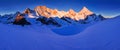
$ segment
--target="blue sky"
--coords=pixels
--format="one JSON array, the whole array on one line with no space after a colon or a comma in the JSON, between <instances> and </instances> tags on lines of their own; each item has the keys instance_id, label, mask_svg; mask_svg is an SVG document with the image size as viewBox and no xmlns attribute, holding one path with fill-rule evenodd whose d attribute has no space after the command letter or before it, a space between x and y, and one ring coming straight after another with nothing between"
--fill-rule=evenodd
<instances>
[{"instance_id":1,"label":"blue sky","mask_svg":"<svg viewBox=\"0 0 120 50\"><path fill-rule=\"evenodd\" d=\"M73 9L78 12L82 9L83 6L85 6L92 11L97 14L102 14L103 16L110 17L120 15L120 5L119 7L120 3L120 0L0 0L0 14L6 14L7 12L7 14L11 13L15 13L17 11L21 11L21 12L25 10L26 8L30 8L33 9L37 6L42 5L48 6L47 7L55 9L56 8L59 10L63 10L68 11L69 9Z\"/></svg>"}]
</instances>

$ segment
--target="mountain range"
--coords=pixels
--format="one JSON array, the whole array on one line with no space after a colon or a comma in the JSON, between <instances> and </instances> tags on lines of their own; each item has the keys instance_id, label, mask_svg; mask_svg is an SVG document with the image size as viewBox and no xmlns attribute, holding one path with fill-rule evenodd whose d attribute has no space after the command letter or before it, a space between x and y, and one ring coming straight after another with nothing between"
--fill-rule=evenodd
<instances>
[{"instance_id":1,"label":"mountain range","mask_svg":"<svg viewBox=\"0 0 120 50\"><path fill-rule=\"evenodd\" d=\"M16 25L20 25L24 26L25 25L38 24L39 23L47 25L52 25L60 27L63 26L74 24L84 24L91 23L95 23L99 21L101 21L105 19L102 15L97 15L88 9L84 6L79 12L76 12L72 9L70 9L70 10L66 12L67 11L60 11L56 9L52 9L48 8L45 6L38 6L33 9L35 10L29 9L31 8L26 8L25 11L21 12L23 13L19 12L19 11L14 14L7 14L0 17L0 21L3 23L8 23L6 24L10 23L9 24L11 23Z\"/></svg>"},{"instance_id":2,"label":"mountain range","mask_svg":"<svg viewBox=\"0 0 120 50\"><path fill-rule=\"evenodd\" d=\"M38 6L33 10L29 8L26 8L23 12L19 12L19 11L13 14L10 14L0 15L0 50L120 50L120 26L119 28L120 22L120 15L113 18L105 18L101 15L97 15L93 12L88 9L89 8L84 7L78 12L73 11L75 10L70 9L70 10L66 12L67 11L60 11L56 9L52 9L48 8L45 6Z\"/></svg>"}]
</instances>

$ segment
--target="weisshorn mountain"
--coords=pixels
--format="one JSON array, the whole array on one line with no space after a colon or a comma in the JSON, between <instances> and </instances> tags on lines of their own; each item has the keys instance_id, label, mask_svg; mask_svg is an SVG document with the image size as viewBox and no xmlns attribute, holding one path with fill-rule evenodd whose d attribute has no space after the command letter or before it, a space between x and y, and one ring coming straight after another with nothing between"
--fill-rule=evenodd
<instances>
[{"instance_id":1,"label":"weisshorn mountain","mask_svg":"<svg viewBox=\"0 0 120 50\"><path fill-rule=\"evenodd\" d=\"M25 9L25 11L21 12L17 12L14 14L7 14L0 17L0 22L8 24L23 25L21 26L27 25L38 24L55 26L59 27L64 26L75 24L84 24L95 23L99 21L101 21L105 19L102 15L97 15L85 7L84 7L78 12L73 11L75 10L70 9L70 10L66 12L67 11L60 11L56 9L52 9L48 8L45 6L38 6L33 9L35 10L31 10L30 8Z\"/></svg>"}]
</instances>

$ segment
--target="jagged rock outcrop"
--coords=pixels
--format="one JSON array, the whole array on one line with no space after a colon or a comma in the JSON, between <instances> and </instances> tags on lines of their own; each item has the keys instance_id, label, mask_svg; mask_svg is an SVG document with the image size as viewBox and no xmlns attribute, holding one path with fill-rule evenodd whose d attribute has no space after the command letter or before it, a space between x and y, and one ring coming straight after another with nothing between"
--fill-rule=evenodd
<instances>
[{"instance_id":1,"label":"jagged rock outcrop","mask_svg":"<svg viewBox=\"0 0 120 50\"><path fill-rule=\"evenodd\" d=\"M37 13L35 11L30 9L31 8L26 8L24 12L22 13L26 15L27 15L28 18L36 18L37 17Z\"/></svg>"},{"instance_id":2,"label":"jagged rock outcrop","mask_svg":"<svg viewBox=\"0 0 120 50\"><path fill-rule=\"evenodd\" d=\"M41 17L35 20L42 22L40 23L42 23L46 25L50 25L50 24L60 27L61 25L56 21L52 18Z\"/></svg>"},{"instance_id":3,"label":"jagged rock outcrop","mask_svg":"<svg viewBox=\"0 0 120 50\"><path fill-rule=\"evenodd\" d=\"M24 14L18 14L16 17L14 22L13 23L13 24L18 25L22 25L22 26L26 25L30 25L30 21L29 23L24 17Z\"/></svg>"}]
</instances>

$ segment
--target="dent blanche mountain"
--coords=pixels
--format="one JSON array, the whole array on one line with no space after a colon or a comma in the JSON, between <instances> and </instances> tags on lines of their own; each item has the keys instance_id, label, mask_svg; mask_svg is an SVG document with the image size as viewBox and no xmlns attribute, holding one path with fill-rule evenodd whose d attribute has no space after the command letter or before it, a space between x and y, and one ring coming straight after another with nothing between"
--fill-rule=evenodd
<instances>
[{"instance_id":1,"label":"dent blanche mountain","mask_svg":"<svg viewBox=\"0 0 120 50\"><path fill-rule=\"evenodd\" d=\"M42 24L47 25L60 26L58 27L63 26L67 26L73 24L84 24L95 23L99 21L101 21L105 19L102 15L97 15L85 7L84 7L78 12L76 12L72 9L70 9L70 10L66 12L67 11L60 11L56 9L52 9L48 8L45 6L38 6L33 9L35 10L31 10L30 8L25 9L25 11L21 12L17 12L14 14L7 14L0 17L0 21L3 23L11 24L11 23L16 25L20 25L25 26L23 25L28 25L39 24L37 23L44 25Z\"/></svg>"}]
</instances>

